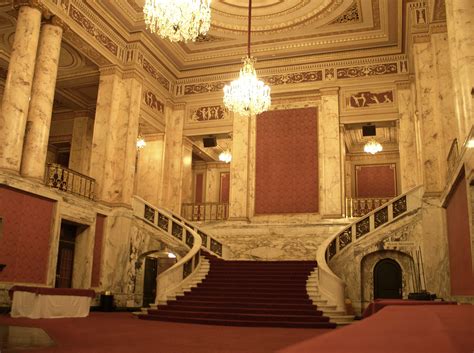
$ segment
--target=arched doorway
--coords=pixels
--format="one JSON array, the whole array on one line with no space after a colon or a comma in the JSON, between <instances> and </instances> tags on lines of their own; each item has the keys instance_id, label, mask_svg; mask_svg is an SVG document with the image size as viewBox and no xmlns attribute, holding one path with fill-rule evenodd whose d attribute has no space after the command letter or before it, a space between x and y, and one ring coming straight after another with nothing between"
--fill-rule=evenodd
<instances>
[{"instance_id":1,"label":"arched doorway","mask_svg":"<svg viewBox=\"0 0 474 353\"><path fill-rule=\"evenodd\" d=\"M396 261L386 258L381 260L375 265L373 273L374 283L374 299L383 298L402 298L402 271L400 265Z\"/></svg>"}]
</instances>

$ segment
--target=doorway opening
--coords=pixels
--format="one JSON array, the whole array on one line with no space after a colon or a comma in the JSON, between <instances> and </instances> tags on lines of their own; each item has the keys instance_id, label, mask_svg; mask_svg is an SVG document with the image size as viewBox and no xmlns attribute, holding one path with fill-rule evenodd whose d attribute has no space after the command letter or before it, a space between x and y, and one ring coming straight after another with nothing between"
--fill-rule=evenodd
<instances>
[{"instance_id":1,"label":"doorway opening","mask_svg":"<svg viewBox=\"0 0 474 353\"><path fill-rule=\"evenodd\" d=\"M383 298L402 299L402 270L399 264L395 261L388 258L386 258L381 260L375 265L373 273L374 285L374 299Z\"/></svg>"}]
</instances>

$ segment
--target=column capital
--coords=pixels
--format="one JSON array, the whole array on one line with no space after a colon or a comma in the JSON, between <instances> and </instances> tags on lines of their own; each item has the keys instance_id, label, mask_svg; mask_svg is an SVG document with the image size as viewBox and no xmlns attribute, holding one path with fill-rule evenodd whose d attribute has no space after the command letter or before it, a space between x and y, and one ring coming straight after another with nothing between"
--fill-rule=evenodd
<instances>
[{"instance_id":1,"label":"column capital","mask_svg":"<svg viewBox=\"0 0 474 353\"><path fill-rule=\"evenodd\" d=\"M337 86L333 86L335 87L325 87L320 89L321 96L322 95L338 95L340 88Z\"/></svg>"},{"instance_id":2,"label":"column capital","mask_svg":"<svg viewBox=\"0 0 474 353\"><path fill-rule=\"evenodd\" d=\"M18 10L22 7L28 7L36 9L40 11L43 17L48 19L48 18L52 17L52 15L48 8L40 1L38 0L14 0L13 5L14 8Z\"/></svg>"},{"instance_id":3,"label":"column capital","mask_svg":"<svg viewBox=\"0 0 474 353\"><path fill-rule=\"evenodd\" d=\"M99 67L99 71L101 76L104 75L116 75L122 78L123 74L123 72L118 66L114 65L108 65L110 66L105 66Z\"/></svg>"},{"instance_id":4,"label":"column capital","mask_svg":"<svg viewBox=\"0 0 474 353\"><path fill-rule=\"evenodd\" d=\"M122 76L123 79L127 79L131 78L135 79L141 83L145 82L144 81L144 77L142 73L141 73L136 69L130 69L123 71Z\"/></svg>"}]
</instances>

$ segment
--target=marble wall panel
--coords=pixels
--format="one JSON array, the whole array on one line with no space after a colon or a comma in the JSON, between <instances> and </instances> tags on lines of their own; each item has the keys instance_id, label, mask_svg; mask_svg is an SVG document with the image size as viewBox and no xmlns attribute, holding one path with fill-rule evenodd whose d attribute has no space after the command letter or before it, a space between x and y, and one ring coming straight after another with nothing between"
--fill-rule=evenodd
<instances>
[{"instance_id":1,"label":"marble wall panel","mask_svg":"<svg viewBox=\"0 0 474 353\"><path fill-rule=\"evenodd\" d=\"M213 166L209 166L206 171L206 193L205 191L206 198L206 202L219 202L220 177L220 168Z\"/></svg>"},{"instance_id":2,"label":"marble wall panel","mask_svg":"<svg viewBox=\"0 0 474 353\"><path fill-rule=\"evenodd\" d=\"M164 143L164 136L160 136L152 139L146 138L146 146L138 152L138 156L136 182L136 194L153 205L158 206L161 199L161 185L163 178L163 165Z\"/></svg>"},{"instance_id":3,"label":"marble wall panel","mask_svg":"<svg viewBox=\"0 0 474 353\"><path fill-rule=\"evenodd\" d=\"M400 165L400 178L401 192L403 193L420 184L421 182L419 172L420 172L419 157L420 154L419 147L416 142L416 135L418 132L416 121L414 96L413 93L412 86L409 82L406 86L399 86L397 90L398 96L399 124L399 143Z\"/></svg>"},{"instance_id":4,"label":"marble wall panel","mask_svg":"<svg viewBox=\"0 0 474 353\"><path fill-rule=\"evenodd\" d=\"M251 143L250 136L251 123L247 116L234 116L233 123L233 136L232 151L231 172L229 206L229 218L234 219L246 219L250 216L248 213L248 206L249 200L248 196L249 190L249 148Z\"/></svg>"},{"instance_id":5,"label":"marble wall panel","mask_svg":"<svg viewBox=\"0 0 474 353\"><path fill-rule=\"evenodd\" d=\"M319 143L319 164L320 186L320 212L323 217L340 217L342 214L342 189L343 177L341 169L340 133L339 120L339 102L337 89L322 90L321 95L320 117L318 127L319 135L318 139Z\"/></svg>"},{"instance_id":6,"label":"marble wall panel","mask_svg":"<svg viewBox=\"0 0 474 353\"><path fill-rule=\"evenodd\" d=\"M183 173L183 136L185 106L177 106L173 108L168 105L165 109L166 122L165 141L164 168L163 187L162 191L163 205L173 211L179 213L181 206L182 183Z\"/></svg>"},{"instance_id":7,"label":"marble wall panel","mask_svg":"<svg viewBox=\"0 0 474 353\"><path fill-rule=\"evenodd\" d=\"M202 225L203 229L230 248L232 255L232 259L253 260L315 260L317 247L329 236L341 229L345 223L339 222L321 222L320 224L310 223L306 224L298 223L260 223L262 224L255 223L249 224L232 221Z\"/></svg>"},{"instance_id":8,"label":"marble wall panel","mask_svg":"<svg viewBox=\"0 0 474 353\"><path fill-rule=\"evenodd\" d=\"M183 145L182 160L183 169L182 176L183 174L182 181L182 186L181 203L191 203L193 200L193 184L192 161L192 143L189 141L187 139Z\"/></svg>"},{"instance_id":9,"label":"marble wall panel","mask_svg":"<svg viewBox=\"0 0 474 353\"><path fill-rule=\"evenodd\" d=\"M444 151L444 141L439 109L437 102L438 98L438 88L436 84L436 74L433 50L431 43L414 43L414 55L416 74L416 82L418 102L420 113L420 132L423 143L422 153L423 177L426 192L433 193L440 193L443 189L446 176L446 162L447 152Z\"/></svg>"},{"instance_id":10,"label":"marble wall panel","mask_svg":"<svg viewBox=\"0 0 474 353\"><path fill-rule=\"evenodd\" d=\"M74 117L74 119L69 162L69 168L85 175L88 175L89 171L91 151L92 147L93 129L94 123L93 119L87 116Z\"/></svg>"}]
</instances>

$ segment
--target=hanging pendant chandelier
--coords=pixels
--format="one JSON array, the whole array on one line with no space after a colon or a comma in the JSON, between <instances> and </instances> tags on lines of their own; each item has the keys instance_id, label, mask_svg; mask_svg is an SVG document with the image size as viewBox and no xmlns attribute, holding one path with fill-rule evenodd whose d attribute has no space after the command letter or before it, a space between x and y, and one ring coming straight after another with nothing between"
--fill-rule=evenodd
<instances>
[{"instance_id":1,"label":"hanging pendant chandelier","mask_svg":"<svg viewBox=\"0 0 474 353\"><path fill-rule=\"evenodd\" d=\"M219 154L219 160L226 163L230 163L232 159L232 156L229 150L225 150Z\"/></svg>"},{"instance_id":2,"label":"hanging pendant chandelier","mask_svg":"<svg viewBox=\"0 0 474 353\"><path fill-rule=\"evenodd\" d=\"M382 151L383 149L382 145L373 138L367 142L364 146L364 152L369 153L374 155L375 154Z\"/></svg>"},{"instance_id":3,"label":"hanging pendant chandelier","mask_svg":"<svg viewBox=\"0 0 474 353\"><path fill-rule=\"evenodd\" d=\"M243 63L243 67L240 71L238 79L231 82L231 84L224 87L224 104L227 109L235 113L242 115L255 115L263 112L269 109L271 104L270 89L265 83L257 78L256 72L254 66L256 59L250 55L251 35L251 15L252 1L249 0L248 31L248 55L242 59Z\"/></svg>"},{"instance_id":4,"label":"hanging pendant chandelier","mask_svg":"<svg viewBox=\"0 0 474 353\"><path fill-rule=\"evenodd\" d=\"M147 29L163 38L168 39L173 42L184 41L194 41L200 35L204 35L208 32L211 22L211 0L146 0L143 9L145 22Z\"/></svg>"}]
</instances>

